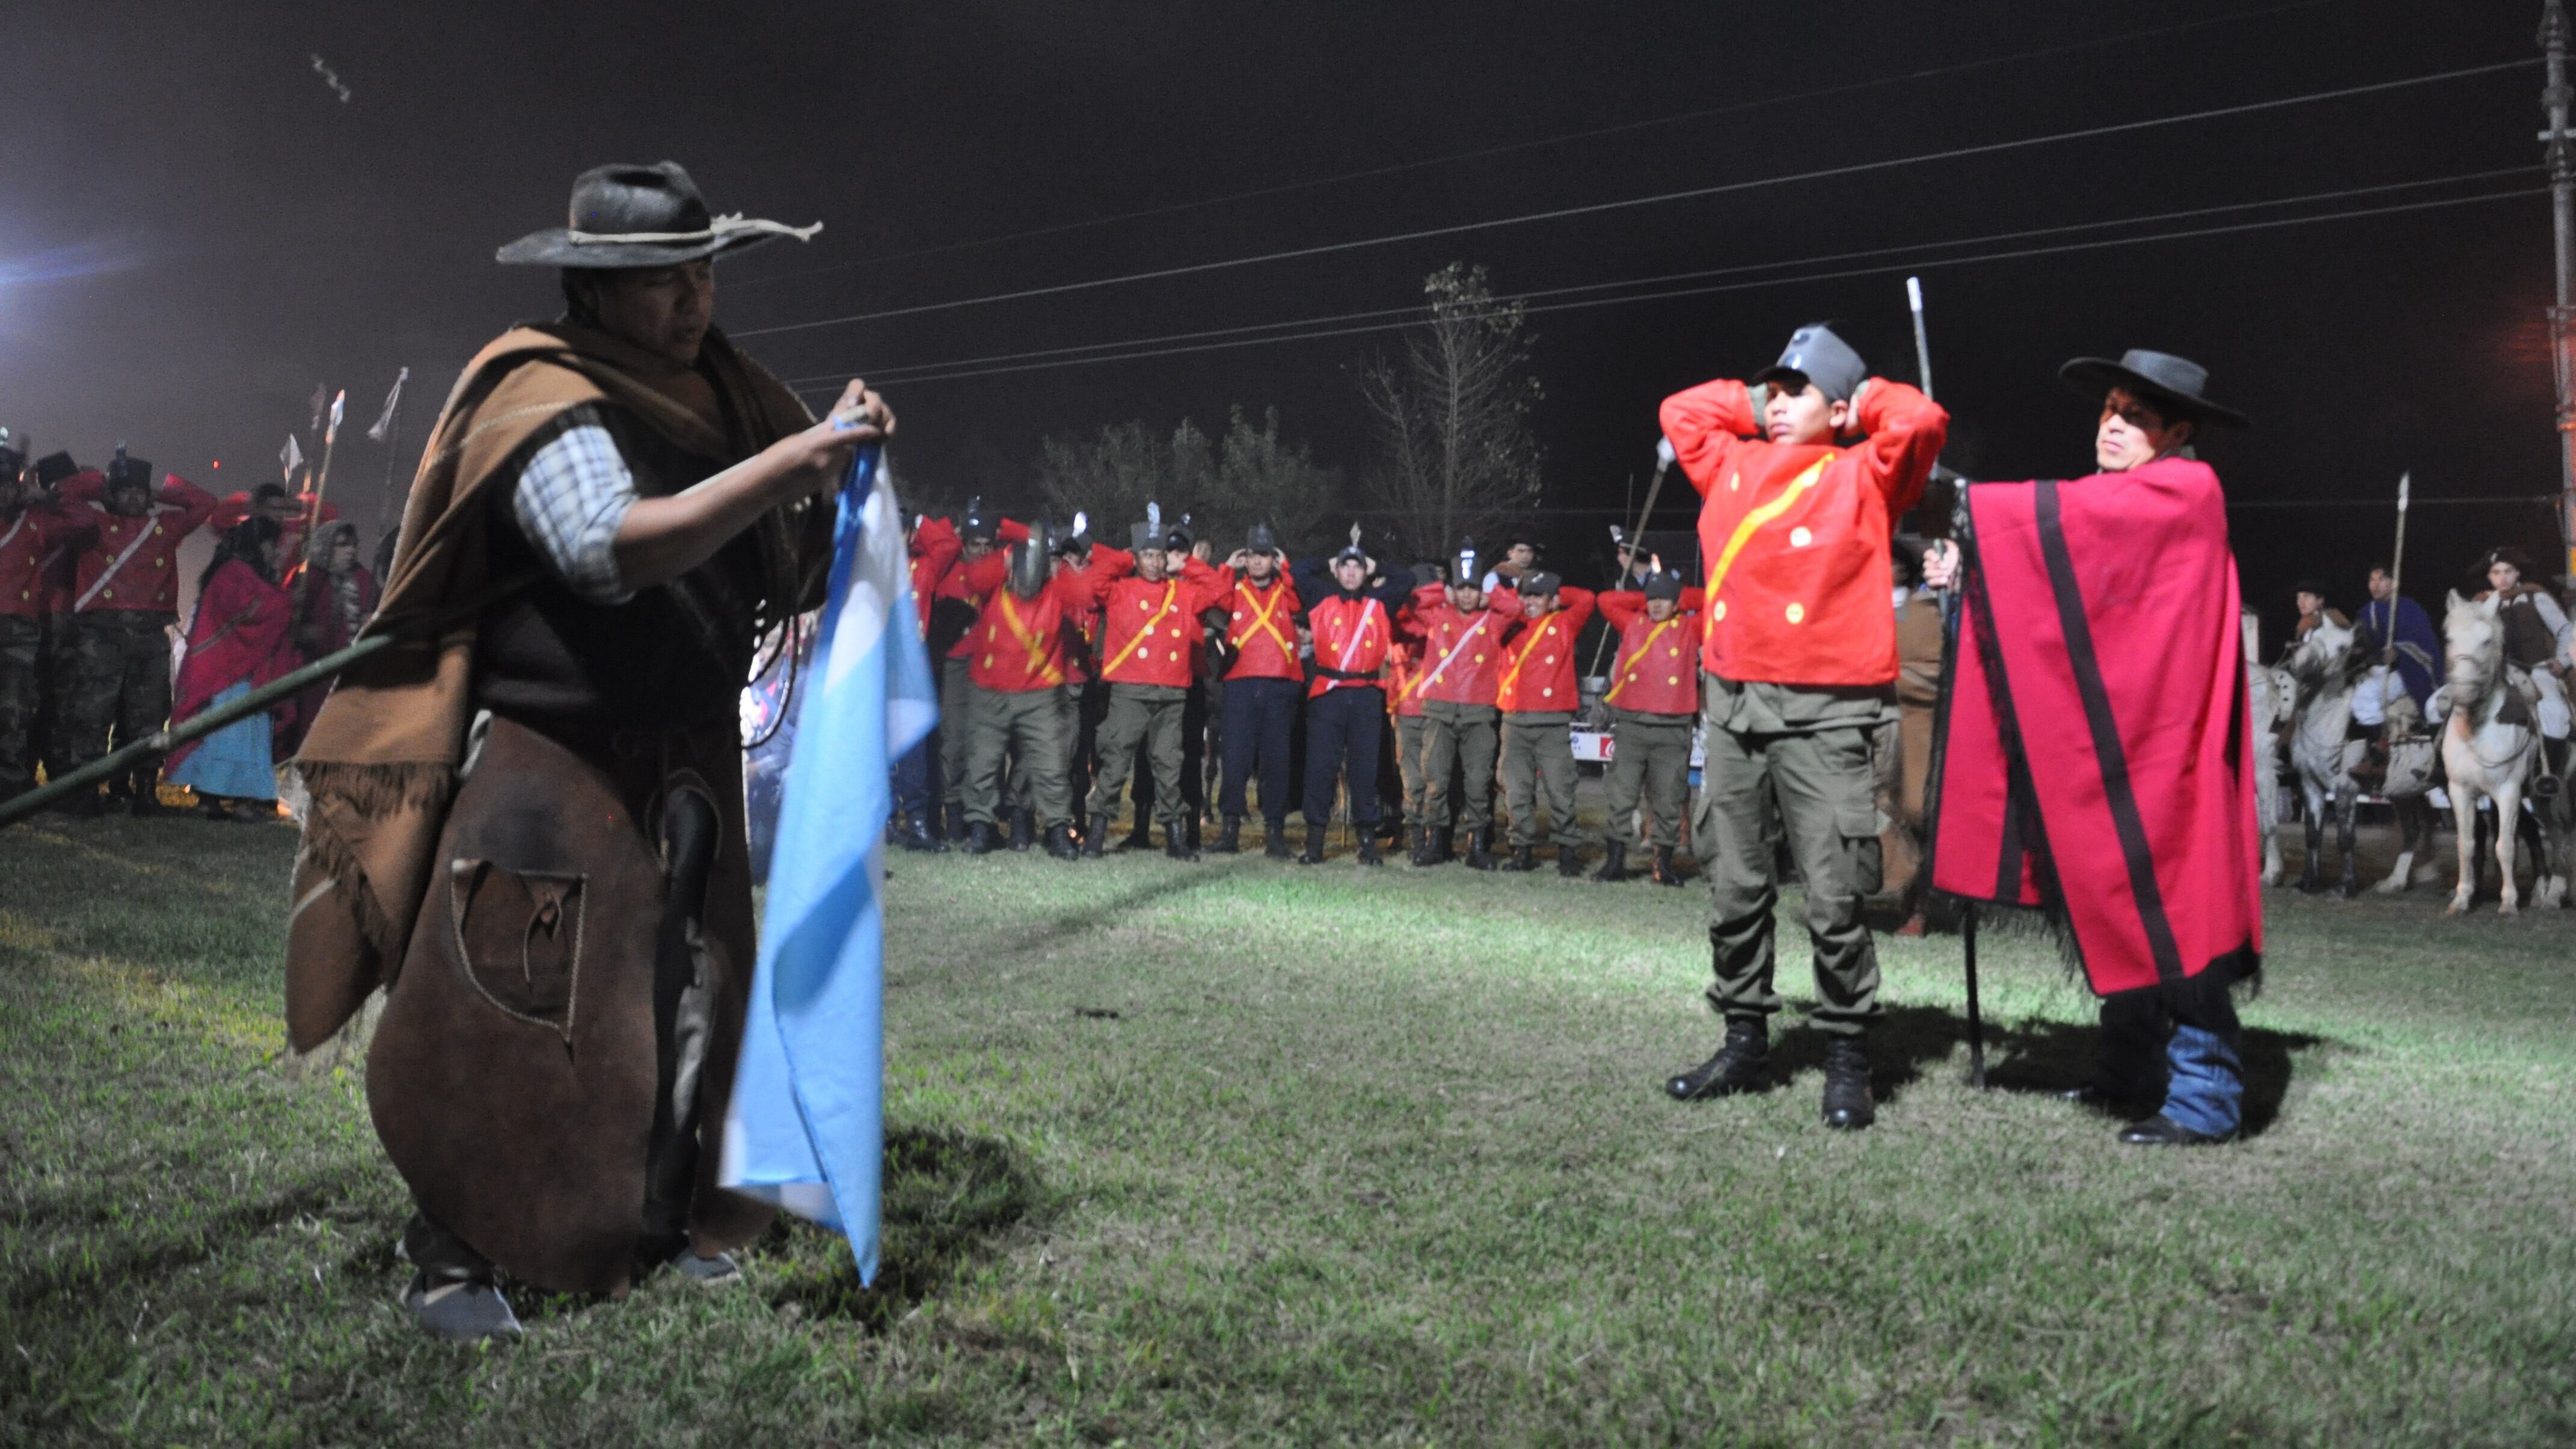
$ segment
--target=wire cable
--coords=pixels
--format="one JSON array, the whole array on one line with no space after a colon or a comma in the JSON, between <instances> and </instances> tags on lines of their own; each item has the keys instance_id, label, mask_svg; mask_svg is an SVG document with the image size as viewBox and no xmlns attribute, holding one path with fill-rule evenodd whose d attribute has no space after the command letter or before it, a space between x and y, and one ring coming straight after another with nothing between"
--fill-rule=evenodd
<instances>
[{"instance_id":1,"label":"wire cable","mask_svg":"<svg viewBox=\"0 0 2576 1449\"><path fill-rule=\"evenodd\" d=\"M1492 299L1497 308L1555 297L1846 261L1898 254L1918 254L1927 248L1967 247L2113 227L2139 226L2232 213L2346 200L2358 197L2537 173L2541 166L2528 164L2452 175L2259 200L1877 248L1525 291ZM1425 310L1420 304L1391 307L947 360L804 375L785 379L790 385L840 381L857 374L888 386L905 380L907 375L1037 359L1390 318L1419 319Z\"/></svg>"},{"instance_id":2,"label":"wire cable","mask_svg":"<svg viewBox=\"0 0 2576 1449\"><path fill-rule=\"evenodd\" d=\"M1530 315L1733 292L1862 276L2251 232L2326 222L2417 212L2547 194L2547 188L2539 187L2259 221L1938 258L1912 258L1874 265L1527 307ZM911 388L937 382L1387 332L1418 324L1422 308L1409 309L1414 320L1379 322L1088 356L929 373L900 378L899 385ZM830 391L824 384L795 386L800 393Z\"/></svg>"},{"instance_id":3,"label":"wire cable","mask_svg":"<svg viewBox=\"0 0 2576 1449\"><path fill-rule=\"evenodd\" d=\"M1861 93L1883 88L2298 11L2321 8L2336 0L2295 0L2289 3L2169 25L2093 37L2085 40L1792 93L1374 167L950 243L941 244L726 283L730 290L1058 235L1411 172L1747 112Z\"/></svg>"},{"instance_id":4,"label":"wire cable","mask_svg":"<svg viewBox=\"0 0 2576 1449\"><path fill-rule=\"evenodd\" d=\"M2542 63L2536 57L2126 122L2111 123L2039 136L1978 144L1642 196L1209 261L741 331L732 335L744 338L955 310L1306 258L1493 229L1609 213L1776 186L1847 177L1914 165L2003 153L2069 141L2135 133L2149 129L2264 112L2521 69Z\"/></svg>"}]
</instances>

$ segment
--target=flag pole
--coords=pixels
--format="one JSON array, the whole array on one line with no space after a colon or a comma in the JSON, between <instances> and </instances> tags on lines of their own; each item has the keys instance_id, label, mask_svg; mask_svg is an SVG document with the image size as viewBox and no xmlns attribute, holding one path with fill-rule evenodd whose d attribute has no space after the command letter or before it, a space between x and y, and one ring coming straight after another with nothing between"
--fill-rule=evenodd
<instances>
[{"instance_id":1,"label":"flag pole","mask_svg":"<svg viewBox=\"0 0 2576 1449\"><path fill-rule=\"evenodd\" d=\"M1972 900L1962 901L1961 940L1967 1015L1970 1086L1981 1091L1987 1086L1979 980L1977 904ZM1950 586L1942 590L1943 655L1941 724L1946 725L1948 693L1955 668L1964 578L1954 575ZM1907 298L1913 326L1921 390L1928 400L1934 395L1923 294L1918 276L1906 278ZM1933 760L1935 785L1945 750L1945 729L1937 729ZM1927 825L1937 809L1937 794L1927 793ZM1964 513L1965 491L1963 479L1957 506ZM1922 868L1930 869L1929 850ZM1959 567L1964 570L1967 562L1962 554Z\"/></svg>"}]
</instances>

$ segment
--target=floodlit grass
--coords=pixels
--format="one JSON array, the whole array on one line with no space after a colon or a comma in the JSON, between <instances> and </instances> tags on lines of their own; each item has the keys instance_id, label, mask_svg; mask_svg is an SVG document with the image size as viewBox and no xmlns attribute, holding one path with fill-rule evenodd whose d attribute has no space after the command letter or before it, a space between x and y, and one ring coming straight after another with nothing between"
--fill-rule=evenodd
<instances>
[{"instance_id":1,"label":"floodlit grass","mask_svg":"<svg viewBox=\"0 0 2576 1449\"><path fill-rule=\"evenodd\" d=\"M2442 922L2439 895L2333 903L2273 893L2269 988L2248 1010L2258 1132L2238 1146L2179 1154L2117 1147L2110 1125L2044 1095L2083 1072L2092 1008L2036 942L1988 939L1987 992L2000 1090L1967 1090L1956 940L1881 941L1893 1013L1881 1046L1879 1126L1846 1138L1817 1121L1819 1043L1794 1029L1782 1047L1795 1079L1769 1097L1675 1106L1657 1083L1710 1050L1700 893L1522 877L1229 861L895 858L888 1002L892 1143L886 1277L862 1292L834 1239L783 1227L747 1254L748 1286L709 1292L659 1278L620 1303L520 1296L526 1342L482 1351L426 1341L393 1308L404 1194L375 1147L355 1076L282 1073L276 956L291 832L186 821L44 824L0 836L0 1442L774 1444L853 1441L1239 1444L2054 1443L2548 1444L2576 1439L2576 914ZM1785 940L1784 984L1805 995L1804 941Z\"/></svg>"}]
</instances>

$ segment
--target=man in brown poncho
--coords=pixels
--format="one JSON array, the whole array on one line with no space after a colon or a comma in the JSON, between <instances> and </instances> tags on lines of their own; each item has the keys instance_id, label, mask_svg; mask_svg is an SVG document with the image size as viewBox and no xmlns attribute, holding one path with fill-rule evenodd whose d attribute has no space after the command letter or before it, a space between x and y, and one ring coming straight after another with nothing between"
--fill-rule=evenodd
<instances>
[{"instance_id":1,"label":"man in brown poncho","mask_svg":"<svg viewBox=\"0 0 2576 1449\"><path fill-rule=\"evenodd\" d=\"M429 439L373 630L405 638L342 675L296 759L312 798L296 870L286 969L290 1042L311 1051L338 1030L378 986L388 994L367 1062L370 1115L418 1205L402 1244L416 1271L402 1302L432 1333L464 1340L519 1331L495 1284L496 1268L548 1290L615 1294L664 1263L708 1282L734 1276L726 1252L762 1230L770 1209L715 1188L718 1142L755 948L739 771L738 697L764 632L821 601L830 544L829 490L857 445L892 433L884 402L853 381L823 423L711 327L714 257L798 228L711 214L684 170L668 164L595 168L575 182L569 223L502 247L500 262L563 267L564 317L507 331L468 363Z\"/></svg>"}]
</instances>

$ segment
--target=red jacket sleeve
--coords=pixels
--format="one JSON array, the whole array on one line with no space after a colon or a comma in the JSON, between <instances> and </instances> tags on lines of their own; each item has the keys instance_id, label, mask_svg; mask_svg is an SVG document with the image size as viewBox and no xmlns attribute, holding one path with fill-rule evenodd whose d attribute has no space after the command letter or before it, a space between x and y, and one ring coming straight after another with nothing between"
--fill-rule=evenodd
<instances>
[{"instance_id":1,"label":"red jacket sleeve","mask_svg":"<svg viewBox=\"0 0 2576 1449\"><path fill-rule=\"evenodd\" d=\"M1684 590L1678 602L1678 611L1684 613L1696 613L1705 607L1705 591L1696 586Z\"/></svg>"},{"instance_id":2,"label":"red jacket sleeve","mask_svg":"<svg viewBox=\"0 0 2576 1449\"><path fill-rule=\"evenodd\" d=\"M226 533L250 517L253 507L251 493L246 491L229 495L221 500L210 521L213 530L218 533Z\"/></svg>"},{"instance_id":3,"label":"red jacket sleeve","mask_svg":"<svg viewBox=\"0 0 2576 1449\"><path fill-rule=\"evenodd\" d=\"M988 595L1005 584L1008 576L1009 557L1007 551L997 548L980 559L964 565L960 572L961 582L968 593L974 595Z\"/></svg>"},{"instance_id":4,"label":"red jacket sleeve","mask_svg":"<svg viewBox=\"0 0 2576 1449\"><path fill-rule=\"evenodd\" d=\"M1057 581L1071 580L1074 591L1062 593L1068 608L1085 611L1096 607L1109 584L1132 573L1134 568L1134 555L1103 543L1093 543L1084 566L1059 571Z\"/></svg>"},{"instance_id":5,"label":"red jacket sleeve","mask_svg":"<svg viewBox=\"0 0 2576 1449\"><path fill-rule=\"evenodd\" d=\"M1646 599L1642 592L1622 590L1600 592L1595 599L1600 613L1613 630L1623 630L1628 623L1643 615Z\"/></svg>"},{"instance_id":6,"label":"red jacket sleeve","mask_svg":"<svg viewBox=\"0 0 2576 1449\"><path fill-rule=\"evenodd\" d=\"M1948 416L1944 409L1910 385L1874 378L1868 383L1856 410L1856 427L1867 438L1862 450L1865 469L1882 490L1890 516L1899 515L1919 502L1931 470L1945 442Z\"/></svg>"},{"instance_id":7,"label":"red jacket sleeve","mask_svg":"<svg viewBox=\"0 0 2576 1449\"><path fill-rule=\"evenodd\" d=\"M1662 430L1687 478L1703 497L1711 490L1742 443L1756 434L1758 426L1747 387L1740 381L1720 378L1666 398L1658 411Z\"/></svg>"},{"instance_id":8,"label":"red jacket sleeve","mask_svg":"<svg viewBox=\"0 0 2576 1449\"><path fill-rule=\"evenodd\" d=\"M105 479L103 474L93 469L83 471L63 480L57 487L57 496L63 503L74 504L94 503L102 499L105 489Z\"/></svg>"},{"instance_id":9,"label":"red jacket sleeve","mask_svg":"<svg viewBox=\"0 0 2576 1449\"><path fill-rule=\"evenodd\" d=\"M1579 634L1593 614L1597 597L1592 591L1571 585L1561 585L1558 592L1561 606L1557 612L1563 614L1570 631Z\"/></svg>"},{"instance_id":10,"label":"red jacket sleeve","mask_svg":"<svg viewBox=\"0 0 2576 1449\"><path fill-rule=\"evenodd\" d=\"M1030 526L1004 517L999 523L996 531L998 544L1003 548L1026 540L1031 534Z\"/></svg>"},{"instance_id":11,"label":"red jacket sleeve","mask_svg":"<svg viewBox=\"0 0 2576 1449\"><path fill-rule=\"evenodd\" d=\"M1231 570L1216 568L1194 557L1189 557L1182 568L1182 579L1188 593L1185 611L1193 617L1226 601L1233 589L1234 577Z\"/></svg>"},{"instance_id":12,"label":"red jacket sleeve","mask_svg":"<svg viewBox=\"0 0 2576 1449\"><path fill-rule=\"evenodd\" d=\"M178 505L182 510L172 530L183 537L205 525L217 510L218 500L211 494L175 474L167 474L164 478L160 492L160 501ZM325 514L325 519L335 519L337 515L335 510Z\"/></svg>"}]
</instances>

